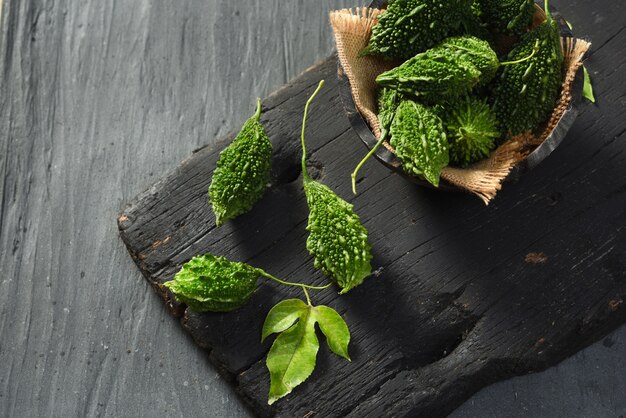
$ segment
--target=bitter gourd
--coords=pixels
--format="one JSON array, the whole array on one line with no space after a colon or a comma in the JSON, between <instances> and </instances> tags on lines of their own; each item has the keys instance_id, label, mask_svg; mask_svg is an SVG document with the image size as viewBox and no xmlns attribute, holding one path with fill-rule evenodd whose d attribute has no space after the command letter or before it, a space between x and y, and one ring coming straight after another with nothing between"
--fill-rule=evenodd
<instances>
[{"instance_id":1,"label":"bitter gourd","mask_svg":"<svg viewBox=\"0 0 626 418\"><path fill-rule=\"evenodd\" d=\"M532 22L535 9L533 0L477 0L480 4L483 18L489 27L494 31L510 35L520 35L526 31Z\"/></svg>"},{"instance_id":2,"label":"bitter gourd","mask_svg":"<svg viewBox=\"0 0 626 418\"><path fill-rule=\"evenodd\" d=\"M382 86L398 90L402 93L437 103L447 99L467 94L471 89L478 85L485 85L492 80L500 66L512 66L531 59L535 54L539 44L533 44L528 55L516 60L507 62L499 62L498 57L487 41L471 36L461 36L448 38L435 47L408 60L399 66L381 74L376 78L376 82Z\"/></svg>"},{"instance_id":3,"label":"bitter gourd","mask_svg":"<svg viewBox=\"0 0 626 418\"><path fill-rule=\"evenodd\" d=\"M257 100L257 109L255 115L246 121L241 130L231 144L221 152L208 192L209 197L216 220L216 225L219 226L225 222L249 211L252 207L263 195L270 179L272 151L272 146L263 126L259 121L261 110L260 100Z\"/></svg>"},{"instance_id":4,"label":"bitter gourd","mask_svg":"<svg viewBox=\"0 0 626 418\"><path fill-rule=\"evenodd\" d=\"M232 262L222 257L216 257L210 254L193 257L189 262L185 263L174 279L162 284L171 290L177 301L187 304L193 310L199 312L225 312L233 310L241 306L250 298L256 287L257 279L261 274L259 270L241 262Z\"/></svg>"},{"instance_id":5,"label":"bitter gourd","mask_svg":"<svg viewBox=\"0 0 626 418\"><path fill-rule=\"evenodd\" d=\"M459 36L447 38L436 47L437 50L444 50L455 55L459 59L470 62L480 73L480 79L479 84L484 85L490 82L495 76L500 65L497 55L488 42L473 36Z\"/></svg>"},{"instance_id":6,"label":"bitter gourd","mask_svg":"<svg viewBox=\"0 0 626 418\"><path fill-rule=\"evenodd\" d=\"M466 167L471 164L487 157L496 145L496 139L500 137L501 133L498 129L498 122L494 113L485 100L476 97L468 96L460 100L448 103L441 107L438 113L441 117L449 143L449 152L450 164L461 167Z\"/></svg>"},{"instance_id":7,"label":"bitter gourd","mask_svg":"<svg viewBox=\"0 0 626 418\"><path fill-rule=\"evenodd\" d=\"M495 75L500 64L496 54L490 46L488 42L472 36L460 36L448 38L435 47L410 59L403 64L378 76L376 80L380 85L391 88L413 96L438 101L446 97L452 97L467 94L475 85L488 83Z\"/></svg>"},{"instance_id":8,"label":"bitter gourd","mask_svg":"<svg viewBox=\"0 0 626 418\"><path fill-rule=\"evenodd\" d=\"M395 0L389 3L387 9L380 17L378 23L374 26L370 40L368 45L362 53L381 55L391 58L407 59L434 46L452 32L457 29L465 16L471 15L471 8L472 0Z\"/></svg>"},{"instance_id":9,"label":"bitter gourd","mask_svg":"<svg viewBox=\"0 0 626 418\"><path fill-rule=\"evenodd\" d=\"M304 138L308 106L324 84L322 79L317 89L309 99L305 107L302 128L302 161L303 185L309 210L309 215L307 229L309 233L306 243L306 248L314 258L314 266L319 269L339 285L342 294L359 285L371 274L371 247L368 241L368 233L357 214L353 210L353 206L338 196L327 186L312 179L308 173L306 165L306 148Z\"/></svg>"},{"instance_id":10,"label":"bitter gourd","mask_svg":"<svg viewBox=\"0 0 626 418\"><path fill-rule=\"evenodd\" d=\"M535 129L553 110L557 101L562 81L563 56L557 22L553 19L548 9L548 1L546 0L545 7L547 19L541 25L524 35L516 47L509 53L508 60L514 60L527 54L539 42L539 52L522 64L504 67L495 83L494 94L494 108L499 120L511 135L516 135L525 131Z\"/></svg>"},{"instance_id":11,"label":"bitter gourd","mask_svg":"<svg viewBox=\"0 0 626 418\"><path fill-rule=\"evenodd\" d=\"M376 82L381 86L394 89L404 94L424 99L437 101L444 97L450 97L465 94L480 81L480 72L472 63L449 52L435 49L431 49L426 52L419 54L397 67L381 74L376 78Z\"/></svg>"},{"instance_id":12,"label":"bitter gourd","mask_svg":"<svg viewBox=\"0 0 626 418\"><path fill-rule=\"evenodd\" d=\"M439 185L440 174L442 170L449 162L448 143L441 119L430 109L423 105L410 100L405 100L398 107L390 129L391 136L390 143L394 148L396 155L402 163L403 170L408 173L425 179L435 186Z\"/></svg>"}]
</instances>

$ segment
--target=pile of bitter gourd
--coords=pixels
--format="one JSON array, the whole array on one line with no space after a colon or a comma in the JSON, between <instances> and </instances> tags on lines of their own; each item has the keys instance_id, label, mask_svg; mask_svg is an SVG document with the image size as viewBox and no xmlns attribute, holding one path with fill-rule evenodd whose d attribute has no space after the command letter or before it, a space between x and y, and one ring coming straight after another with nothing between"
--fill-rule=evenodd
<instances>
[{"instance_id":1,"label":"pile of bitter gourd","mask_svg":"<svg viewBox=\"0 0 626 418\"><path fill-rule=\"evenodd\" d=\"M547 0L545 4L546 21L530 30L535 10L533 0L392 0L374 28L368 45L361 55L377 55L385 58L405 61L400 65L378 76L378 116L381 132L379 142L357 167L352 175L354 193L357 173L365 161L386 141L392 146L405 172L438 186L441 170L448 165L466 167L488 156L500 144L510 137L539 127L549 116L556 105L562 80L563 57L558 26L549 11ZM496 43L504 37L517 40L512 48L498 55Z\"/></svg>"}]
</instances>

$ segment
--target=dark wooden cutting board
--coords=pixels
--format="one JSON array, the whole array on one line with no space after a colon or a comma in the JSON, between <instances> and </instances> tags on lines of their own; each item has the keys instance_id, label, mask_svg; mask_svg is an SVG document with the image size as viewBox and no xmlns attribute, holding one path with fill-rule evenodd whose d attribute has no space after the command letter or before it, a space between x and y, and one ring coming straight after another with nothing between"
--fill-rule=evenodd
<instances>
[{"instance_id":1,"label":"dark wooden cutting board","mask_svg":"<svg viewBox=\"0 0 626 418\"><path fill-rule=\"evenodd\" d=\"M207 201L207 189L220 150L232 139L232 135L213 146L202 148L125 208L118 221L121 235L141 271L200 346L258 416L304 416L313 411L316 416L444 416L484 386L502 379L547 368L597 340L626 321L626 146L618 138L625 122L615 116L601 122L579 119L559 150L515 184L507 184L490 207L471 195L446 193L416 187L373 160L365 166L357 197L351 196L349 174L366 150L351 128L338 95L337 60L332 57L315 66L263 101L262 119L275 149L272 187L251 212L217 229ZM256 265L277 276L313 284L326 284L326 278L312 267L312 260L305 248L307 209L301 185L299 136L304 103L322 77L328 82L311 107L307 128L310 170L340 195L352 202L368 229L373 247L375 276L341 298L334 289L313 293L314 303L330 305L341 313L351 328L351 363L341 360L322 344L315 373L289 396L267 407L269 377L264 361L271 341L260 344L261 324L272 305L287 297L301 297L299 292L263 282L247 306L228 314L196 314L170 301L157 284L171 279L179 267L194 255L208 252Z\"/></svg>"}]
</instances>

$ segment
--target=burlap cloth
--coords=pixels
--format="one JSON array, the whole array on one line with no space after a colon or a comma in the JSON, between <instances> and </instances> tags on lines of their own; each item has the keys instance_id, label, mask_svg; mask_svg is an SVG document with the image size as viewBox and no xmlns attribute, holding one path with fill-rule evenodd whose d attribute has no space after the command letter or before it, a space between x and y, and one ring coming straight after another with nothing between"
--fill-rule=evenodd
<instances>
[{"instance_id":1,"label":"burlap cloth","mask_svg":"<svg viewBox=\"0 0 626 418\"><path fill-rule=\"evenodd\" d=\"M572 87L577 71L582 64L583 57L592 44L584 40L567 37L561 38L564 56L564 77L560 99L544 129L540 129L541 134L526 133L513 137L494 150L489 157L465 169L450 167L443 168L441 177L450 183L480 197L487 205L500 189L502 183L514 166L522 161L539 145L548 137L572 101ZM373 27L376 23L378 17L384 10L366 8L337 10L330 13L330 21L335 37L339 60L345 73L349 80L354 101L358 110L367 122L376 137L380 135L376 100L378 87L375 80L378 75L400 64L372 56L359 57L359 53L368 43ZM545 20L545 13L537 6L533 25L536 26ZM393 152L389 144L385 143L386 147Z\"/></svg>"}]
</instances>

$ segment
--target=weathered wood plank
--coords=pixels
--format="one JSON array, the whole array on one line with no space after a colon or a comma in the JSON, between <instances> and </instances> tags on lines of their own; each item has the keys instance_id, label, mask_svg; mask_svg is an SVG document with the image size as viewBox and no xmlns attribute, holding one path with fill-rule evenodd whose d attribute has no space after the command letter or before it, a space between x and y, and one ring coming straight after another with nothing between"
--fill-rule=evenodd
<instances>
[{"instance_id":1,"label":"weathered wood plank","mask_svg":"<svg viewBox=\"0 0 626 418\"><path fill-rule=\"evenodd\" d=\"M250 415L233 391L206 360L206 352L196 346L148 288L120 240L114 220L123 206L198 148L237 128L249 114L255 96L268 94L333 49L326 16L329 9L364 4L348 0L287 2L283 1L182 0L175 2L94 0L4 0L0 23L0 272L0 417L43 416L241 417ZM458 417L511 416L617 416L625 414L626 326L548 372L509 380L485 389L454 413ZM578 177L579 172L568 173L576 162L586 161L592 152L577 156L578 144L590 142L584 148L593 150L619 136L623 111L623 26L626 3L603 0L552 1L574 25L576 32L590 35L596 48L588 63L600 98L599 107L589 107L562 147L546 163L550 165L568 163L556 176ZM563 203L580 201L574 191L550 197ZM294 197L283 194L286 215L300 193L294 182ZM547 179L535 178L533 188L552 182L552 170ZM583 170L594 170L596 163L591 159ZM292 245L300 246L303 238L293 238ZM549 186L541 195L549 197L553 190ZM332 359L324 351L319 361Z\"/></svg>"},{"instance_id":2,"label":"weathered wood plank","mask_svg":"<svg viewBox=\"0 0 626 418\"><path fill-rule=\"evenodd\" d=\"M626 191L623 144L615 140L580 143L586 127L578 122L562 149L515 185L508 184L489 208L470 196L419 189L372 161L357 197L352 200L370 232L378 275L342 298L331 292L315 295L316 301L336 307L346 318L352 330L352 363L342 362L322 350L318 367L310 380L294 391L294 396L269 408L265 404L269 378L262 359L269 345L258 345L258 335L264 315L276 301L294 294L264 283L248 305L232 314L184 314L183 324L200 345L211 350L211 360L236 382L237 389L260 415L295 416L314 411L322 416L445 415L481 387L504 378L547 368L606 334L626 320L626 313L619 301L626 297L625 239ZM134 202L120 217L121 234L146 277L155 284L169 280L182 263L196 254L208 251L257 265L277 274L313 283L324 283L320 273L313 270L304 246L307 211L298 176L298 136L303 104L319 79L326 78L328 85L313 107L308 126L309 161L326 183L343 196L350 197L348 169L357 163L364 149L349 126L334 88L336 65L333 58L310 70L266 101L262 120L275 147L275 161L279 162L272 188L252 212L217 230L206 201L206 190L220 145L199 151L170 176ZM624 123L606 117L601 135L610 135ZM545 253L547 259L535 265L535 252ZM183 225L167 226L182 219Z\"/></svg>"}]
</instances>

